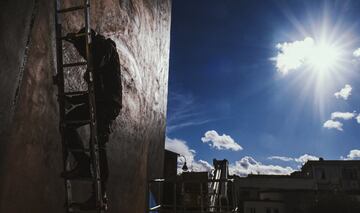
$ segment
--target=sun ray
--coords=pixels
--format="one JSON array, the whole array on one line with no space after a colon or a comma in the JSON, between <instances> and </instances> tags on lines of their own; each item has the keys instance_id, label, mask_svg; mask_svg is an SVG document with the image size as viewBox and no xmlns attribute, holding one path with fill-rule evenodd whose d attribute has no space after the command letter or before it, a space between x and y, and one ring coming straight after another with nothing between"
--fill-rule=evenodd
<instances>
[{"instance_id":1,"label":"sun ray","mask_svg":"<svg viewBox=\"0 0 360 213\"><path fill-rule=\"evenodd\" d=\"M272 59L276 61L276 67L283 76L288 74L292 77L286 78L291 80L288 85L290 87L298 86L298 99L295 107L299 110L306 103L312 103L314 113L321 117L326 116L326 112L333 98L333 94L338 86L342 84L347 83L352 76L357 75L353 62L353 53L359 40L354 34L356 25L352 24L347 24L344 15L332 16L328 7L323 7L325 8L322 14L315 14L318 17L310 17L315 13L308 13L307 21L299 22L299 19L287 11L286 15L297 31L297 34L293 33L294 36L287 41L277 45L278 51L278 56Z\"/></svg>"}]
</instances>

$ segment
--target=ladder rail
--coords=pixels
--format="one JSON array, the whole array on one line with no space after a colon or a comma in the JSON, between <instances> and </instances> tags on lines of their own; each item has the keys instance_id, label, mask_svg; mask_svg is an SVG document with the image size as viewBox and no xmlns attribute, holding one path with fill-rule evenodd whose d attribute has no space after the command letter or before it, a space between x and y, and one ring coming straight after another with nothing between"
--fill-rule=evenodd
<instances>
[{"instance_id":1,"label":"ladder rail","mask_svg":"<svg viewBox=\"0 0 360 213\"><path fill-rule=\"evenodd\" d=\"M91 120L90 127L91 137L90 141L90 145L92 165L94 173L96 179L95 188L95 194L97 202L97 206L103 207L102 191L101 184L100 178L101 180L99 161L99 148L97 130L96 114L96 110L94 84L94 71L92 55L92 41L90 25L90 0L84 0L84 5L88 5L84 11L85 19L86 44L87 67L89 74L88 86L90 119Z\"/></svg>"},{"instance_id":2,"label":"ladder rail","mask_svg":"<svg viewBox=\"0 0 360 213\"><path fill-rule=\"evenodd\" d=\"M60 133L62 137L61 138L62 147L63 165L63 171L66 171L68 167L68 160L67 162L68 154L68 148L67 143L65 137L65 127L63 123L65 119L65 102L64 97L65 99L64 86L64 72L62 64L63 64L62 41L61 39L57 39L62 36L62 26L59 15L57 12L60 7L60 0L55 0L55 27L56 49L56 59L57 63L56 82L58 89L58 95L59 99L58 99L60 119L59 126ZM66 207L68 207L72 202L71 183L68 179L64 179L65 191L65 203ZM70 208L66 208L66 212L69 213L69 209Z\"/></svg>"}]
</instances>

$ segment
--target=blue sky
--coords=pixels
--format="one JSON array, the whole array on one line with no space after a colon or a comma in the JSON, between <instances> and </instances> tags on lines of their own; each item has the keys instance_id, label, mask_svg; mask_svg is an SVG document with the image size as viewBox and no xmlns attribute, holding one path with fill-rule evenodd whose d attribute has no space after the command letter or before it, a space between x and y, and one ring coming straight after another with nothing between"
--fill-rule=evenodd
<instances>
[{"instance_id":1,"label":"blue sky","mask_svg":"<svg viewBox=\"0 0 360 213\"><path fill-rule=\"evenodd\" d=\"M340 157L355 159L360 156L359 146L360 126L356 119L360 110L360 52L355 52L360 46L360 1L334 1L296 0L286 1L264 0L173 0L167 125L167 138L166 147L185 155L193 166L193 170L209 170L213 158L230 160L233 173L242 175L250 172L284 174L298 168L304 161L318 157L329 159L340 159Z\"/></svg>"}]
</instances>

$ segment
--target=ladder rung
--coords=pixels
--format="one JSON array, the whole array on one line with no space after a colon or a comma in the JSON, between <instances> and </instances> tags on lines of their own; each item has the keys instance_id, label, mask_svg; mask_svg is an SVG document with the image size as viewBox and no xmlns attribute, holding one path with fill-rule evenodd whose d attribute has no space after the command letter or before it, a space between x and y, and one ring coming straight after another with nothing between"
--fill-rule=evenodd
<instances>
[{"instance_id":1,"label":"ladder rung","mask_svg":"<svg viewBox=\"0 0 360 213\"><path fill-rule=\"evenodd\" d=\"M79 95L86 94L89 92L87 91L75 91L73 92L65 92L64 95Z\"/></svg>"},{"instance_id":2,"label":"ladder rung","mask_svg":"<svg viewBox=\"0 0 360 213\"><path fill-rule=\"evenodd\" d=\"M85 31L84 33L79 33L75 34L75 37L81 37L86 35ZM59 39L65 40L69 37L66 36L63 36Z\"/></svg>"},{"instance_id":3,"label":"ladder rung","mask_svg":"<svg viewBox=\"0 0 360 213\"><path fill-rule=\"evenodd\" d=\"M92 212L98 212L99 211L98 207L97 209L81 210L79 209L74 209L74 207L70 207L69 210L70 213L77 213ZM73 203L74 205L77 203ZM73 209L75 210L72 210Z\"/></svg>"},{"instance_id":4,"label":"ladder rung","mask_svg":"<svg viewBox=\"0 0 360 213\"><path fill-rule=\"evenodd\" d=\"M68 67L81 66L87 65L87 62L74 62L76 63L63 64L62 67L64 68Z\"/></svg>"},{"instance_id":5,"label":"ladder rung","mask_svg":"<svg viewBox=\"0 0 360 213\"><path fill-rule=\"evenodd\" d=\"M56 12L61 13L62 13L74 11L84 9L87 7L89 7L89 5L85 5L87 6L78 6L62 9L61 9Z\"/></svg>"},{"instance_id":6,"label":"ladder rung","mask_svg":"<svg viewBox=\"0 0 360 213\"><path fill-rule=\"evenodd\" d=\"M68 149L68 151L73 152L89 152L92 150L88 149Z\"/></svg>"},{"instance_id":7,"label":"ladder rung","mask_svg":"<svg viewBox=\"0 0 360 213\"><path fill-rule=\"evenodd\" d=\"M68 210L69 208L69 212L74 213L92 212L99 212L97 211L101 210L105 211L105 206L104 204L102 208L98 207L96 207L92 209L86 210L80 210L78 207L78 205L81 205L81 203L74 202L70 204L69 203Z\"/></svg>"},{"instance_id":8,"label":"ladder rung","mask_svg":"<svg viewBox=\"0 0 360 213\"><path fill-rule=\"evenodd\" d=\"M91 120L71 120L67 121L64 121L65 124L87 124L91 123Z\"/></svg>"},{"instance_id":9,"label":"ladder rung","mask_svg":"<svg viewBox=\"0 0 360 213\"><path fill-rule=\"evenodd\" d=\"M64 178L65 180L74 181L83 181L90 182L97 181L97 180L96 178L86 177L88 178L82 177L75 177L71 178ZM100 178L99 181L101 181Z\"/></svg>"}]
</instances>

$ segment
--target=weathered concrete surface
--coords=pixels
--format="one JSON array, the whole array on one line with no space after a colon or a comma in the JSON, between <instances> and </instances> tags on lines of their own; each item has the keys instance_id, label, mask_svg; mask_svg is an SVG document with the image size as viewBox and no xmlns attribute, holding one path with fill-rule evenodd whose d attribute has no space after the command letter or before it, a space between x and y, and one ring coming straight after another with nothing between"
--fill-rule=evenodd
<instances>
[{"instance_id":1,"label":"weathered concrete surface","mask_svg":"<svg viewBox=\"0 0 360 213\"><path fill-rule=\"evenodd\" d=\"M52 76L54 71L53 22L53 2L46 0L25 1L13 0L0 2L0 38L1 42L0 77L1 94L7 97L0 100L1 114L0 126L5 127L1 130L0 157L0 212L64 212L64 185L58 175L62 170L61 148L58 130L58 112L56 100L56 88L52 84ZM110 212L143 212L146 204L146 178L159 177L162 173L167 90L170 25L170 0L103 0L101 1L92 1L92 28L116 41L121 63L123 83L123 109L114 126L114 132L111 137L108 147L110 174L108 189L110 201ZM75 13L63 19L65 31L76 31L81 27L80 14ZM82 76L76 72L69 72L70 88L76 88L81 84ZM28 56L24 68L24 74L21 79L21 63L26 52ZM64 57L67 61L76 57L73 53L67 52ZM34 25L30 31L31 14L34 14ZM65 0L65 6L69 6L75 1ZM18 86L18 101L13 104ZM24 51L27 43L29 43L28 51ZM22 13L14 13L18 8ZM14 109L14 117L10 115Z\"/></svg>"},{"instance_id":2,"label":"weathered concrete surface","mask_svg":"<svg viewBox=\"0 0 360 213\"><path fill-rule=\"evenodd\" d=\"M0 101L0 119L1 123L0 128L0 134L5 128L5 127L10 121L15 104L16 98L16 92L19 87L19 81L23 72L23 65L26 59L25 54L25 47L30 39L29 29L30 30L31 15L36 8L33 0L28 1L18 0L2 0L0 4L1 11L0 16L0 49L2 52L0 56Z\"/></svg>"}]
</instances>

